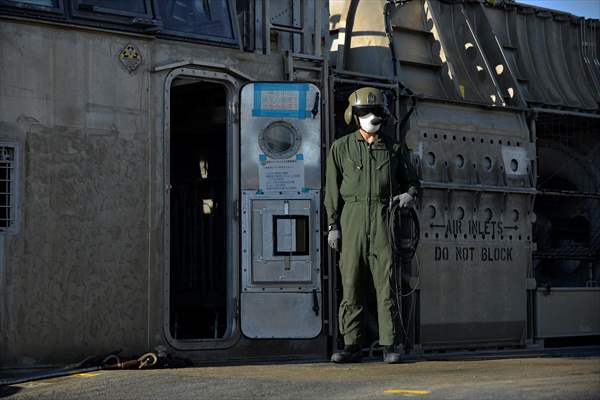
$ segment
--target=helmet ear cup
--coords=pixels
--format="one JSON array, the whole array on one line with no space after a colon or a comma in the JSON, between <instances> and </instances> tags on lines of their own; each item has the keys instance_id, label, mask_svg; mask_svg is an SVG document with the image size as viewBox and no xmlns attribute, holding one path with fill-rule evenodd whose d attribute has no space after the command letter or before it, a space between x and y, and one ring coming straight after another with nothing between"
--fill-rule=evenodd
<instances>
[{"instance_id":1,"label":"helmet ear cup","mask_svg":"<svg viewBox=\"0 0 600 400\"><path fill-rule=\"evenodd\" d=\"M352 115L353 115L352 111L352 107L350 104L346 109L344 113L344 119L347 125L351 125L350 124L352 121Z\"/></svg>"}]
</instances>

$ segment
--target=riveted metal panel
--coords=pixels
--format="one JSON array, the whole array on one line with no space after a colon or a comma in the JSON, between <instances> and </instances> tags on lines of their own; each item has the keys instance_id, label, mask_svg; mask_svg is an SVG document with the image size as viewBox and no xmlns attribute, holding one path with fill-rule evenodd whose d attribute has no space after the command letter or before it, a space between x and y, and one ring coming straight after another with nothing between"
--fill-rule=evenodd
<instances>
[{"instance_id":1,"label":"riveted metal panel","mask_svg":"<svg viewBox=\"0 0 600 400\"><path fill-rule=\"evenodd\" d=\"M260 88L261 83L253 83L245 85L242 89L241 96L240 125L242 126L241 137L241 189L252 189L257 190L259 186L259 170L261 166L260 154L263 154L259 142L260 134L272 124L279 121L283 121L293 127L301 139L300 145L295 155L302 155L304 171L304 187L308 189L321 189L321 151L320 147L321 135L321 110L320 91L315 85L307 83L295 83L273 83L283 90L294 90L300 86L299 90L306 90L305 102L301 110L296 110L299 114L290 117L283 113L278 116L277 113L257 113L255 105L256 93Z\"/></svg>"},{"instance_id":2,"label":"riveted metal panel","mask_svg":"<svg viewBox=\"0 0 600 400\"><path fill-rule=\"evenodd\" d=\"M290 195L266 195L258 194L253 191L242 191L242 273L241 324L244 335L254 338L313 338L320 332L322 321L321 314L320 241L319 202L320 196L318 191L313 191L290 198ZM276 218L285 216L308 217L308 239L307 254L278 254L274 240L277 235L275 231Z\"/></svg>"},{"instance_id":3,"label":"riveted metal panel","mask_svg":"<svg viewBox=\"0 0 600 400\"><path fill-rule=\"evenodd\" d=\"M575 288L552 288L551 290L541 289L536 290L536 319L537 337L542 338L596 335L600 335L600 319L597 314L600 309L600 288L596 287L584 288Z\"/></svg>"},{"instance_id":4,"label":"riveted metal panel","mask_svg":"<svg viewBox=\"0 0 600 400\"><path fill-rule=\"evenodd\" d=\"M312 338L319 334L322 324L320 308L321 297L320 246L321 127L320 92L314 84L292 82L258 82L243 86L241 93L241 110L240 114L241 134L242 252L241 326L243 335L253 338Z\"/></svg>"},{"instance_id":5,"label":"riveted metal panel","mask_svg":"<svg viewBox=\"0 0 600 400\"><path fill-rule=\"evenodd\" d=\"M448 105L420 103L407 136L407 144L414 149L413 158L422 179L423 192L418 205L421 228L421 241L412 267L413 285L418 291L418 343L427 348L451 348L501 344L524 344L527 334L527 279L531 277L531 229L533 196L536 192L530 162L535 159L535 149L530 142L528 129L522 114Z\"/></svg>"},{"instance_id":6,"label":"riveted metal panel","mask_svg":"<svg viewBox=\"0 0 600 400\"><path fill-rule=\"evenodd\" d=\"M320 311L315 312L321 308L320 299L311 293L242 293L241 312L242 316L241 323L242 331L245 336L252 338L284 338L288 339L301 338L312 338L318 336L322 327ZM315 298L319 302L315 304Z\"/></svg>"},{"instance_id":7,"label":"riveted metal panel","mask_svg":"<svg viewBox=\"0 0 600 400\"><path fill-rule=\"evenodd\" d=\"M320 192L315 191L291 197L284 195L265 195L257 194L253 191L242 191L242 284L243 292L255 292L274 291L279 293L284 292L310 292L314 290L320 291L320 231L319 204ZM275 254L274 235L274 217L285 216L307 216L309 233L308 254L280 255Z\"/></svg>"},{"instance_id":8,"label":"riveted metal panel","mask_svg":"<svg viewBox=\"0 0 600 400\"><path fill-rule=\"evenodd\" d=\"M289 216L300 217L305 216L310 218L311 212L310 200L274 200L256 199L252 201L251 214L251 229L253 238L251 252L252 256L251 267L252 272L250 276L252 284L271 283L311 283L313 279L312 266L310 254L302 255L276 255L277 249L276 239L284 236L289 236L289 243L286 247L290 248L290 254L293 254L292 243L297 241L295 227L291 226L295 221L294 219L276 220L279 216ZM283 223L289 224L289 235L287 230L283 233Z\"/></svg>"}]
</instances>

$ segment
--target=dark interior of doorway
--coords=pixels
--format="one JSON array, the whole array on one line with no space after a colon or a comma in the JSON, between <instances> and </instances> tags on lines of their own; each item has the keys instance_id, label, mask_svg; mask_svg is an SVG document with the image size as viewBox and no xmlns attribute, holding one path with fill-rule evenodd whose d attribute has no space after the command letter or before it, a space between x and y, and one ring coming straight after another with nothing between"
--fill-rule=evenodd
<instances>
[{"instance_id":1,"label":"dark interior of doorway","mask_svg":"<svg viewBox=\"0 0 600 400\"><path fill-rule=\"evenodd\" d=\"M226 211L227 143L226 92L224 86L217 83L176 79L171 88L170 177L170 333L174 338L183 340L224 338L228 326L227 307L227 252L226 248L227 228Z\"/></svg>"}]
</instances>

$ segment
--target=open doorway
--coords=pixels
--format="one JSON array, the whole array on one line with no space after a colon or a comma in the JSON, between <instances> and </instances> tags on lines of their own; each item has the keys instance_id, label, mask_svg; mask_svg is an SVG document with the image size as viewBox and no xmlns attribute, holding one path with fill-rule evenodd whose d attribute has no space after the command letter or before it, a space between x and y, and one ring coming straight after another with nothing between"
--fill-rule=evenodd
<instances>
[{"instance_id":1,"label":"open doorway","mask_svg":"<svg viewBox=\"0 0 600 400\"><path fill-rule=\"evenodd\" d=\"M171 85L170 146L170 295L169 331L172 337L178 340L221 339L227 335L229 326L228 301L227 218L227 179L228 173L227 150L227 92L225 86L218 83L181 78L176 78Z\"/></svg>"}]
</instances>

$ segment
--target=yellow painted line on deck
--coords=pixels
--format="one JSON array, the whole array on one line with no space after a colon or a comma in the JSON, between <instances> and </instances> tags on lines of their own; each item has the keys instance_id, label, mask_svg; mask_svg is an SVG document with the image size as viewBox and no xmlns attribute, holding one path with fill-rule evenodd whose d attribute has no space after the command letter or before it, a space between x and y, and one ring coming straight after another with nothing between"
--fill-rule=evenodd
<instances>
[{"instance_id":1,"label":"yellow painted line on deck","mask_svg":"<svg viewBox=\"0 0 600 400\"><path fill-rule=\"evenodd\" d=\"M386 389L385 391L384 389L384 393L397 394L401 394L420 395L424 395L429 394L432 392L428 390L414 390L394 389Z\"/></svg>"},{"instance_id":2,"label":"yellow painted line on deck","mask_svg":"<svg viewBox=\"0 0 600 400\"><path fill-rule=\"evenodd\" d=\"M94 377L100 374L96 373L92 373L88 372L86 373L82 373L76 374L76 376L83 377Z\"/></svg>"}]
</instances>

